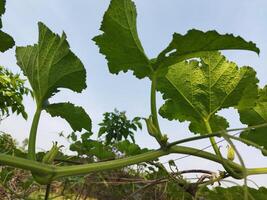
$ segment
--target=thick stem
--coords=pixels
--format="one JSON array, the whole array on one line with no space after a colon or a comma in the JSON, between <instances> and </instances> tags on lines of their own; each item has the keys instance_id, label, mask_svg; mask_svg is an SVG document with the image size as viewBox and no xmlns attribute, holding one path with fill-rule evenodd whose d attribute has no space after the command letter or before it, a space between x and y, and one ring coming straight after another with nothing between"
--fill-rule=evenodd
<instances>
[{"instance_id":1,"label":"thick stem","mask_svg":"<svg viewBox=\"0 0 267 200\"><path fill-rule=\"evenodd\" d=\"M115 160L97 163L79 165L73 166L69 166L57 167L25 159L3 154L0 154L0 162L1 164L23 169L42 174L51 175L53 180L60 177L69 176L81 175L99 171L108 170L119 168L152 160L156 159L159 157L172 153L177 153L195 156L213 161L222 164L222 160L215 155L198 149L188 147L180 146L173 146L168 151L160 150L156 150L134 156L129 157ZM267 167L265 168L259 168L247 169L247 175L262 174L267 174ZM242 171L242 167L238 164L226 159L223 159L223 162L229 166L237 171Z\"/></svg>"},{"instance_id":2,"label":"thick stem","mask_svg":"<svg viewBox=\"0 0 267 200\"><path fill-rule=\"evenodd\" d=\"M31 128L30 133L29 139L28 154L28 158L31 160L36 160L36 138L38 126L41 113L42 109L39 107L38 106L33 119Z\"/></svg>"},{"instance_id":3,"label":"thick stem","mask_svg":"<svg viewBox=\"0 0 267 200\"><path fill-rule=\"evenodd\" d=\"M130 157L111 161L96 163L81 165L72 166L60 167L57 168L57 174L55 178L63 177L65 176L80 175L98 171L108 170L123 167L134 164L137 164L143 162L149 161L168 154L173 153L187 154L192 155L210 160L215 162L222 163L222 160L215 155L210 153L193 148L181 146L174 146L167 150L169 151L163 150L156 150ZM228 165L237 170L241 170L241 166L237 164L226 159L223 160L228 164Z\"/></svg>"},{"instance_id":4,"label":"thick stem","mask_svg":"<svg viewBox=\"0 0 267 200\"><path fill-rule=\"evenodd\" d=\"M53 166L38 162L27 159L22 158L4 154L0 154L0 163L3 165L5 165L13 167L31 171L36 173L45 174L54 174L55 172L55 167Z\"/></svg>"}]
</instances>

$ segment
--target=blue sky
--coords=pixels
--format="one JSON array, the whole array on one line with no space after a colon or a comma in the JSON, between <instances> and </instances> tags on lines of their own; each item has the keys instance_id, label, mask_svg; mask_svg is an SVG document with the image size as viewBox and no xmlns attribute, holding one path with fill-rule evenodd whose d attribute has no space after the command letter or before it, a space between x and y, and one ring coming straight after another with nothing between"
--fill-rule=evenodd
<instances>
[{"instance_id":1,"label":"blue sky","mask_svg":"<svg viewBox=\"0 0 267 200\"><path fill-rule=\"evenodd\" d=\"M133 77L131 71L125 74L113 75L108 72L106 61L103 55L99 54L99 50L91 40L96 35L100 33L99 28L103 15L110 1L106 0L97 1L93 0L89 1L81 0L72 1L60 0L8 0L3 21L4 30L14 37L17 46L23 46L35 43L38 37L37 22L42 21L55 32L60 34L64 30L67 35L72 50L83 62L87 71L87 82L88 88L81 94L76 94L65 90L54 97L52 101L70 101L83 106L90 115L93 121L93 128L97 131L97 125L102 118L102 113L115 109L126 110L130 117L138 116L147 117L149 113L149 95L150 83L147 79L139 80ZM221 33L232 33L236 35L241 35L244 39L254 41L261 50L260 56L252 52L240 51L228 51L222 52L231 60L241 65L249 65L256 69L261 86L267 84L266 70L267 58L267 0L237 0L233 1L227 0L222 1L206 0L199 1L195 0L135 0L138 16L138 32L145 51L150 58L154 57L168 45L174 32L185 34L187 30L194 28L205 31L214 29ZM58 140L67 146L66 141L58 138L57 133L63 130L66 134L71 131L67 123L60 119L50 118L48 114L43 113L39 129L39 134L37 140L37 146L41 149L48 149L54 140ZM1 130L9 132L20 141L27 138L35 106L31 98L26 98L25 103L29 116L28 122L17 116L12 116L1 124ZM193 135L187 130L188 123L169 122L163 119L159 119L162 126L163 132L167 133L171 140L187 137ZM267 166L267 158L262 158L260 153L252 148L238 144L248 167ZM176 162L180 169L193 168L209 168L216 170L221 168L216 164L191 157ZM15 61L14 48L0 55L1 64L15 72L20 72ZM157 148L156 142L150 138L145 130L136 134L138 144L152 148ZM241 127L236 111L231 109L220 111L222 115L226 116L232 127ZM263 185L267 186L267 176L256 176L252 179ZM209 144L206 140L189 144L196 147L204 147ZM161 96L159 95L158 105L162 104ZM172 158L176 158L180 155L173 155ZM225 149L224 143L221 149ZM163 157L163 161L168 159Z\"/></svg>"}]
</instances>

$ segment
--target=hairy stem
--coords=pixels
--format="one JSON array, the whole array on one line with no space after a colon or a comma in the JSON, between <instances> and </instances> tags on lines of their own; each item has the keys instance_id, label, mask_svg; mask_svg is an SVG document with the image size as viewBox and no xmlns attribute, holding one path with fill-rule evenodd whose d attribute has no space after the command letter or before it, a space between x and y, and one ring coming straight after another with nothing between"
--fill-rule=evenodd
<instances>
[{"instance_id":1,"label":"hairy stem","mask_svg":"<svg viewBox=\"0 0 267 200\"><path fill-rule=\"evenodd\" d=\"M224 133L225 132L230 132L238 130L248 130L253 129L256 127L254 126L250 126L252 127L241 128L233 129L229 129L225 131L221 131L215 132L210 134L204 135L195 136L179 140L172 142L167 145L167 148L180 144L197 140L213 137L219 137L223 135ZM227 137L238 141L248 145L251 146L252 146L260 150L265 154L267 155L267 150L262 147L259 145L249 140L243 138L237 137L233 135L227 134ZM223 142L222 141L222 140L218 142L215 143ZM265 122L264 126L266 126L267 125Z\"/></svg>"},{"instance_id":2,"label":"hairy stem","mask_svg":"<svg viewBox=\"0 0 267 200\"><path fill-rule=\"evenodd\" d=\"M249 193L247 185L247 170L245 166L245 164L241 155L232 141L231 141L226 133L225 133L221 135L223 136L223 138L229 143L236 153L240 162L240 163L242 167L242 174L244 178L244 200L247 200L248 198L248 193Z\"/></svg>"},{"instance_id":3,"label":"hairy stem","mask_svg":"<svg viewBox=\"0 0 267 200\"><path fill-rule=\"evenodd\" d=\"M242 177L242 175L240 175L237 173L225 162L224 161L223 157L220 151L218 146L217 145L214 137L209 137L211 143L216 155L217 155L220 160L221 158L222 164L223 166L228 173L233 177L237 179L241 179ZM204 120L204 121L207 131L208 134L212 134L212 130L208 120Z\"/></svg>"},{"instance_id":4,"label":"hairy stem","mask_svg":"<svg viewBox=\"0 0 267 200\"><path fill-rule=\"evenodd\" d=\"M182 154L191 155L202 158L222 164L223 162L225 163L236 171L242 171L242 167L238 164L224 158L220 159L217 155L197 149L189 147L179 146L172 146L169 151L158 149L160 150L155 150L145 153L125 158L109 161L104 162L87 164L71 166L66 166L58 167L49 165L26 159L16 157L4 154L0 154L0 162L1 164L23 169L32 171L32 172L49 175L52 175L52 179L54 180L61 177L81 175L99 171L115 169L156 159L162 156L173 153L177 153ZM267 167L263 168L257 168L247 169L247 175L263 174L267 174Z\"/></svg>"},{"instance_id":5,"label":"hairy stem","mask_svg":"<svg viewBox=\"0 0 267 200\"><path fill-rule=\"evenodd\" d=\"M41 113L42 109L39 107L38 106L33 119L31 128L30 133L29 139L28 154L28 158L31 160L36 160L36 139L38 126Z\"/></svg>"},{"instance_id":6,"label":"hairy stem","mask_svg":"<svg viewBox=\"0 0 267 200\"><path fill-rule=\"evenodd\" d=\"M150 96L151 103L150 101L151 105L151 113L153 122L157 129L158 129L159 133L161 133L159 124L157 115L158 117L156 102L156 86L157 82L156 79L156 75L153 74L152 76L151 89L151 98Z\"/></svg>"},{"instance_id":7,"label":"hairy stem","mask_svg":"<svg viewBox=\"0 0 267 200\"><path fill-rule=\"evenodd\" d=\"M221 163L221 159L219 159L216 155L203 151L193 148L181 146L172 146L168 151L164 150L158 150L152 151L134 156L133 156L126 158L115 160L104 162L73 166L59 167L57 169L57 173L56 177L60 177L76 175L80 175L92 172L100 171L118 168L123 167L130 165L148 161L155 159L162 156L167 155L171 153L176 153L193 155L199 157L205 158L212 161L216 162ZM237 170L241 170L241 166L228 160L224 159L224 162L226 162L233 168Z\"/></svg>"}]
</instances>

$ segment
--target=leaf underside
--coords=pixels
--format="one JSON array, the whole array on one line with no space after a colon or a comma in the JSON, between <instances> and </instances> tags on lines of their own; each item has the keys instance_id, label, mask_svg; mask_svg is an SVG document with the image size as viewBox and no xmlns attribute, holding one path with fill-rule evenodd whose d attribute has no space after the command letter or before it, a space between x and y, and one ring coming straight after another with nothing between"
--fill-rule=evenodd
<instances>
[{"instance_id":1,"label":"leaf underside","mask_svg":"<svg viewBox=\"0 0 267 200\"><path fill-rule=\"evenodd\" d=\"M131 70L137 78L151 77L152 73L157 73L158 77L164 77L168 70L168 67L172 65L191 58L197 58L202 56L209 51L238 49L254 51L259 54L259 50L254 43L246 41L240 37L229 34L222 35L214 31L203 32L195 29L190 30L184 35L174 33L173 38L169 46L160 53L156 59L148 59L145 53L137 33L137 29L136 20L137 16L135 4L130 0L112 0L104 16L100 30L104 33L93 38L93 39L100 49L100 53L104 54L108 62L109 71L114 74L117 74L122 71L125 72Z\"/></svg>"},{"instance_id":2,"label":"leaf underside","mask_svg":"<svg viewBox=\"0 0 267 200\"><path fill-rule=\"evenodd\" d=\"M86 113L82 107L79 107L74 105L70 103L54 103L56 104L51 104L46 107L45 110L53 117L60 117L64 119L69 123L73 130L74 131L82 131L82 129L84 129L88 131L91 131L91 120L87 113Z\"/></svg>"},{"instance_id":3,"label":"leaf underside","mask_svg":"<svg viewBox=\"0 0 267 200\"><path fill-rule=\"evenodd\" d=\"M171 66L165 78L160 78L158 82L158 89L163 95L163 97L166 101L164 105L160 108L160 114L165 118L171 120L176 119L180 121L191 121L190 128L191 132L205 134L207 131L204 122L207 121L211 124L212 131L225 130L228 126L227 121L222 117L215 114L222 109L237 106L246 88L257 84L258 81L255 77L255 71L249 67L243 67L239 69L235 63L227 61L225 57L218 52L207 52L205 56L201 57L200 61L196 60L186 61Z\"/></svg>"},{"instance_id":4,"label":"leaf underside","mask_svg":"<svg viewBox=\"0 0 267 200\"><path fill-rule=\"evenodd\" d=\"M133 71L135 76L139 78L145 77L149 75L151 71L149 61L145 53L138 36L136 24L136 16L137 18L136 9L134 3L130 0L112 0L107 11L104 16L100 30L102 30L103 34L97 36L93 38L93 39L100 49L100 52L105 55L108 62L108 66L111 73L117 74L121 71L126 72L129 70Z\"/></svg>"},{"instance_id":5,"label":"leaf underside","mask_svg":"<svg viewBox=\"0 0 267 200\"><path fill-rule=\"evenodd\" d=\"M37 104L43 104L45 100L46 100L57 92L58 92L58 88L67 88L72 90L76 92L80 92L86 88L86 72L84 67L82 63L74 54L70 49L64 32L61 37L59 35L55 34L42 23L40 22L38 23L39 29L39 37L38 44L31 46L21 47L17 47L16 52L17 63L27 77L33 89L34 95L37 101Z\"/></svg>"},{"instance_id":6,"label":"leaf underside","mask_svg":"<svg viewBox=\"0 0 267 200\"><path fill-rule=\"evenodd\" d=\"M171 42L168 47L161 52L157 58L157 67L167 67L181 61L192 58L200 57L204 55L207 51L226 50L236 49L243 50L248 50L253 51L259 54L259 50L254 43L250 42L246 42L244 39L239 36L235 36L231 34L226 34L222 35L215 31L203 32L199 30L193 29L188 31L185 35L183 35L176 33L173 34L173 38Z\"/></svg>"}]
</instances>

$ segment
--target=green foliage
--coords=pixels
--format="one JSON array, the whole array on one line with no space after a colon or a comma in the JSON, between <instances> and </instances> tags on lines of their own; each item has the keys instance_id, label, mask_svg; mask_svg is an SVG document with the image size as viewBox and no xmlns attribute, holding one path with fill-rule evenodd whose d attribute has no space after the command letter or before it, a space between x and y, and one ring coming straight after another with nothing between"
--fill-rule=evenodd
<instances>
[{"instance_id":1,"label":"green foliage","mask_svg":"<svg viewBox=\"0 0 267 200\"><path fill-rule=\"evenodd\" d=\"M160 110L160 114L164 117L170 120L177 119L180 121L191 121L190 130L195 133L199 133L204 134L208 132L204 122L209 122L213 131L225 130L228 126L228 122L222 117L215 114L222 109L237 106L239 101L247 87L254 85L259 81L255 77L255 71L249 67L243 67L239 69L235 63L227 61L226 58L217 52L210 52L200 58L200 61L194 60L182 62L175 65L171 66L165 78L159 81L158 88L163 94L163 97L166 101Z\"/></svg>"},{"instance_id":2,"label":"green foliage","mask_svg":"<svg viewBox=\"0 0 267 200\"><path fill-rule=\"evenodd\" d=\"M244 187L236 186L234 186L232 187L225 188L221 187L215 187L214 189L210 190L206 188L204 191L201 191L201 194L197 196L199 196L199 198L210 200L217 200L218 198L221 200L230 200L243 199L244 197ZM249 188L249 192L250 194L248 198L248 200L265 200L267 195L267 189L263 187L260 187L258 190L253 188Z\"/></svg>"},{"instance_id":3,"label":"green foliage","mask_svg":"<svg viewBox=\"0 0 267 200\"><path fill-rule=\"evenodd\" d=\"M103 114L104 118L102 122L99 124L100 128L98 133L98 137L105 136L105 140L107 144L113 143L122 140L122 138L126 139L131 138L132 142L135 142L134 137L134 131L137 131L138 128L142 130L142 125L140 122L141 117L136 117L131 120L127 119L125 112L119 112L119 111L115 109L114 112L107 112Z\"/></svg>"},{"instance_id":4,"label":"green foliage","mask_svg":"<svg viewBox=\"0 0 267 200\"><path fill-rule=\"evenodd\" d=\"M56 94L61 88L66 88L78 93L86 88L86 73L83 64L70 49L64 32L60 37L43 24L39 23L39 38L38 43L30 46L16 48L16 54L17 62L30 83L37 106L30 133L28 157L34 161L26 160L25 152L18 150L15 145L5 146L13 141L7 134L0 138L0 145L2 151L24 159L6 155L0 156L0 163L24 169L32 170L34 179L41 184L48 184L57 178L73 175L79 175L151 161L141 165L147 167L151 173L143 176L156 179L151 183L157 185L159 181L166 181L165 189L161 186L155 187L154 194L163 193L167 199L175 199L180 196L185 199L193 198L202 184L212 184L228 175L233 177L244 178L248 175L267 173L267 168L257 168L243 170L242 166L227 159L223 159L213 137L209 138L217 155L197 149L180 146L168 145L168 137L161 132L157 117L156 98L156 90L162 92L165 102L159 111L161 115L170 120L189 121L191 132L205 134L221 130L226 131L228 124L227 120L217 114L221 109L233 107L239 110L241 122L250 126L267 122L267 91L267 87L258 90L256 74L252 68L248 67L239 68L235 63L227 61L225 57L220 54L217 50L238 49L248 50L259 53L259 49L252 43L231 34L221 35L215 31L202 32L194 29L189 31L184 35L175 33L171 42L156 58L152 59L147 58L138 36L136 22L137 15L134 3L130 0L111 0L110 5L103 18L101 29L103 33L93 39L107 59L110 72L115 74L131 70L138 79L148 77L151 81L151 114L146 121L149 134L156 138L161 147L157 150L142 149L135 143L134 134L138 129L142 129L139 116L129 121L124 112L115 111L110 113L104 113L103 122L99 124L98 139L92 139L91 119L83 109L70 103L61 103L49 104L49 98ZM40 152L36 154L35 147L38 124L42 110L46 110L52 116L59 116L66 120L72 128L74 132L67 138L71 140L70 150L77 152L79 156L75 156L71 160L60 152L56 143L47 154ZM172 153L190 154L221 163L227 172L220 172L218 177L214 178L212 172L202 179L192 183L185 181L174 162L169 162L170 168L175 166L178 172L169 173L161 164L153 161L159 157ZM0 77L2 99L4 103L1 102L2 115L8 115L10 111L20 113L26 118L26 114L22 105L22 96L30 91L24 88L23 83L18 76L1 69L3 73ZM218 188L212 190L204 189L204 193L199 190L199 196L208 199L242 199L243 195L243 187L233 187L228 189ZM262 146L267 147L266 128L244 131L241 136ZM12 39L0 31L0 51L4 51L13 46ZM267 189L261 188L257 191L249 188L249 193L254 193L248 198L263 199ZM0 16L5 12L4 5L6 1L0 1ZM78 137L74 131L87 130ZM11 180L7 175L10 171L3 170L3 175ZM228 142L232 144L231 140L224 134ZM75 162L70 167L66 162ZM139 199L151 199L149 194L148 196ZM81 165L80 159L88 164ZM31 182L23 188L30 187ZM177 144L185 139L172 143ZM203 135L196 139L204 139ZM241 176L232 175L236 172ZM57 158L63 159L58 163ZM98 163L91 163L96 161L103 161ZM207 183L204 178L210 179ZM102 162L107 159L111 161Z\"/></svg>"},{"instance_id":5,"label":"green foliage","mask_svg":"<svg viewBox=\"0 0 267 200\"><path fill-rule=\"evenodd\" d=\"M10 71L0 66L0 112L1 110L0 120L4 117L6 117L10 115L10 109L12 113L20 114L25 118L23 119L27 119L27 114L25 110L25 108L22 101L23 101L23 95L27 95L31 91L26 87L24 85L25 81L20 78L18 74L14 74Z\"/></svg>"},{"instance_id":6,"label":"green foliage","mask_svg":"<svg viewBox=\"0 0 267 200\"><path fill-rule=\"evenodd\" d=\"M100 124L99 123L100 127L98 133L98 140L95 140L90 137L94 134L91 132L87 132L83 133L79 139L75 133L71 133L68 137L71 141L70 150L78 153L78 156L86 156L90 158L94 157L101 160L106 159L113 159L122 155L127 156L135 155L146 152L148 149L141 149L138 145L131 142L127 140L129 136L134 143L134 134L137 130L142 128L142 124L140 122L140 117L136 117L131 120L127 119L126 112L120 112L115 109L114 112L107 112L103 114L104 118Z\"/></svg>"},{"instance_id":7,"label":"green foliage","mask_svg":"<svg viewBox=\"0 0 267 200\"><path fill-rule=\"evenodd\" d=\"M86 73L83 65L79 59L70 51L68 42L66 40L66 36L64 32L61 37L59 35L55 34L42 23L38 23L39 29L39 39L38 43L32 46L22 47L17 47L16 50L17 63L20 67L25 75L28 79L30 83L38 106L42 106L51 96L58 92L58 88L67 88L72 90L76 92L80 92L86 88L85 77L86 79Z\"/></svg>"},{"instance_id":8,"label":"green foliage","mask_svg":"<svg viewBox=\"0 0 267 200\"><path fill-rule=\"evenodd\" d=\"M140 78L147 76L151 73L151 69L149 60L145 54L144 50L142 46L137 33L136 22L136 9L134 3L130 0L112 0L109 7L104 16L100 30L104 32L102 35L97 36L93 39L100 48L100 52L106 55L110 72L116 74L122 71L126 72L126 71L130 70L134 71L134 75Z\"/></svg>"},{"instance_id":9,"label":"green foliage","mask_svg":"<svg viewBox=\"0 0 267 200\"><path fill-rule=\"evenodd\" d=\"M181 61L192 58L205 56L208 51L212 51L230 49L240 49L253 51L259 54L260 51L253 42L247 42L240 37L236 37L230 34L221 35L215 31L202 32L198 30L193 29L188 31L185 35L183 35L176 33L173 34L173 38L169 46L160 53L157 59L157 65L161 67L162 66L170 66Z\"/></svg>"},{"instance_id":10,"label":"green foliage","mask_svg":"<svg viewBox=\"0 0 267 200\"><path fill-rule=\"evenodd\" d=\"M6 33L0 30L0 49L1 52L5 52L7 50L11 48L15 45L15 43L12 37ZM1 18L2 16L5 12L5 8L6 0L0 0L0 29L2 28L2 20Z\"/></svg>"},{"instance_id":11,"label":"green foliage","mask_svg":"<svg viewBox=\"0 0 267 200\"><path fill-rule=\"evenodd\" d=\"M80 140L73 141L70 146L70 150L76 152L77 152L78 156L87 156L87 157L92 159L93 160L114 159L115 157L115 155L111 147L104 144L104 142L96 140L91 139L90 136L93 134L88 132L87 132L82 134Z\"/></svg>"},{"instance_id":12,"label":"green foliage","mask_svg":"<svg viewBox=\"0 0 267 200\"><path fill-rule=\"evenodd\" d=\"M131 69L137 78L151 77L151 76L155 71L158 76L164 76L169 66L187 59L203 56L207 51L237 49L250 50L259 53L259 50L254 43L246 41L240 37L236 37L229 34L221 35L215 31L204 32L197 30L190 30L186 35L182 35L175 33L172 41L166 49L162 51L156 59L148 59L140 42L137 31L136 24L136 17L137 17L135 5L131 0L111 0L110 5L104 16L100 30L104 32L102 35L97 36L93 39L100 48L100 52L106 56L110 72L116 74L121 71L126 72Z\"/></svg>"},{"instance_id":13,"label":"green foliage","mask_svg":"<svg viewBox=\"0 0 267 200\"><path fill-rule=\"evenodd\" d=\"M15 149L16 149L16 142L12 137L11 135L3 132L0 132L0 153L11 154L13 154Z\"/></svg>"},{"instance_id":14,"label":"green foliage","mask_svg":"<svg viewBox=\"0 0 267 200\"><path fill-rule=\"evenodd\" d=\"M140 154L148 151L148 149L147 148L141 149L137 144L129 142L128 140L123 140L125 141L121 141L115 144L114 145L118 151L127 156L131 156Z\"/></svg>"},{"instance_id":15,"label":"green foliage","mask_svg":"<svg viewBox=\"0 0 267 200\"><path fill-rule=\"evenodd\" d=\"M258 91L258 95L253 95L259 98L251 102L251 98L246 98L242 104L237 108L239 108L240 120L243 124L247 124L249 126L257 125L267 123L267 87L266 85L263 89L259 89ZM267 149L267 138L266 134L267 128L265 127L259 127L259 128L246 131L244 131L241 135L241 137L249 140L254 142L259 145L265 147L263 148Z\"/></svg>"},{"instance_id":16,"label":"green foliage","mask_svg":"<svg viewBox=\"0 0 267 200\"><path fill-rule=\"evenodd\" d=\"M70 103L58 103L54 104L49 104L49 105L45 107L46 111L51 114L52 117L59 116L65 119L69 123L73 130L74 131L82 131L82 129L84 129L88 131L90 131L92 126L91 125L91 120L89 116L87 114L82 107L79 107L74 105Z\"/></svg>"},{"instance_id":17,"label":"green foliage","mask_svg":"<svg viewBox=\"0 0 267 200\"><path fill-rule=\"evenodd\" d=\"M20 47L16 47L16 53L17 63L27 77L32 87L37 106L30 133L29 142L29 158L35 160L36 158L35 147L38 125L42 110L45 109L53 116L59 116L65 119L69 122L71 127L75 130L87 129L87 130L91 128L91 120L85 111L80 107L76 107L69 103L64 103L49 105L48 99L60 90L58 88L66 88L76 92L80 92L86 88L86 72L82 63L70 49L68 42L67 42L65 33L63 32L62 36L55 34L47 27L43 23L39 22L38 24L39 28L39 38L38 43L32 46Z\"/></svg>"}]
</instances>

